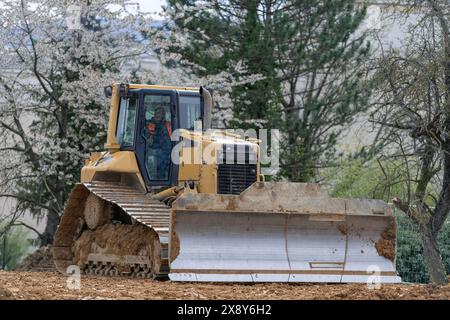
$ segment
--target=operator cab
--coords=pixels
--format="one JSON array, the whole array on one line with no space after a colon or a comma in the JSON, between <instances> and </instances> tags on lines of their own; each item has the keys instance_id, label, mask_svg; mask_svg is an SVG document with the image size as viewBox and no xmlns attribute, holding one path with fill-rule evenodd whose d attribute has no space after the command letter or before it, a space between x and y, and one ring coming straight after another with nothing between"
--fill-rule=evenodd
<instances>
[{"instance_id":1,"label":"operator cab","mask_svg":"<svg viewBox=\"0 0 450 320\"><path fill-rule=\"evenodd\" d=\"M116 131L116 139L120 146L120 150L129 150L135 152L139 166L148 187L177 185L178 167L171 160L171 151L176 142L172 140L172 134L177 129L194 130L196 122L203 119L203 104L200 92L192 90L152 89L142 88L136 89L121 87L117 124Z\"/></svg>"}]
</instances>

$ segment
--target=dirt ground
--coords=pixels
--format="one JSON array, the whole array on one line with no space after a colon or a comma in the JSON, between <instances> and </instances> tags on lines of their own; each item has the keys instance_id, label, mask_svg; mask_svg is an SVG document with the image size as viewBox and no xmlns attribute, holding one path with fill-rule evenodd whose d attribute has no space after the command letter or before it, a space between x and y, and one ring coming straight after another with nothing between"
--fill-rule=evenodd
<instances>
[{"instance_id":1,"label":"dirt ground","mask_svg":"<svg viewBox=\"0 0 450 320\"><path fill-rule=\"evenodd\" d=\"M378 299L450 299L450 285L442 286L400 284L396 285L384 285L379 289L369 289L363 284L339 284L335 285L319 284L224 284L200 283L177 283L168 281L164 282L159 281L123 278L113 278L86 276L81 276L81 290L68 290L67 285L67 277L54 272L16 272L0 271L0 299L265 299Z\"/></svg>"}]
</instances>

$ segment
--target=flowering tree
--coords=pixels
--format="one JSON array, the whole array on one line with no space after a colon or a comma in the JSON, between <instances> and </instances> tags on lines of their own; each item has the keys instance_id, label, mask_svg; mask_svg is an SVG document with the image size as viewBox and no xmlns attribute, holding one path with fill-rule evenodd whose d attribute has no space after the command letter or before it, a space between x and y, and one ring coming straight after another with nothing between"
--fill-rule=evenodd
<instances>
[{"instance_id":1,"label":"flowering tree","mask_svg":"<svg viewBox=\"0 0 450 320\"><path fill-rule=\"evenodd\" d=\"M0 14L0 69L0 150L2 154L0 165L0 196L16 198L16 209L10 217L14 224L21 224L20 215L29 210L37 219L45 218L46 224L45 231L38 234L41 245L51 243L69 192L79 178L80 167L90 152L101 149L105 139L107 119L106 101L103 96L103 87L117 80L122 81L130 75L121 73L123 63L137 58L148 50L148 46L140 37L140 33L151 25L149 18L141 13L131 11L128 1L109 1L105 0L85 1L46 0L26 1L8 0L2 2Z\"/></svg>"}]
</instances>

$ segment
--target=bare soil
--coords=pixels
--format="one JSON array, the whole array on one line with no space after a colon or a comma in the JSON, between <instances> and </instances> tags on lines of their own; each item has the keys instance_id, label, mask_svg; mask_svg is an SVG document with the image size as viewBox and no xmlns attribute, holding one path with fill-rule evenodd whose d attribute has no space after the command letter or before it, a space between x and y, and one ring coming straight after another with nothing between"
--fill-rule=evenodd
<instances>
[{"instance_id":1,"label":"bare soil","mask_svg":"<svg viewBox=\"0 0 450 320\"><path fill-rule=\"evenodd\" d=\"M0 300L13 300L15 299L13 294L7 289L0 285Z\"/></svg>"},{"instance_id":2,"label":"bare soil","mask_svg":"<svg viewBox=\"0 0 450 320\"><path fill-rule=\"evenodd\" d=\"M179 283L167 281L145 280L140 279L81 276L81 290L71 290L67 288L67 277L55 272L16 272L0 271L0 299L268 299L374 299L450 299L450 285L442 286L407 284L384 285L379 289L368 289L366 285L360 284L282 284L278 283L262 284L245 284Z\"/></svg>"}]
</instances>

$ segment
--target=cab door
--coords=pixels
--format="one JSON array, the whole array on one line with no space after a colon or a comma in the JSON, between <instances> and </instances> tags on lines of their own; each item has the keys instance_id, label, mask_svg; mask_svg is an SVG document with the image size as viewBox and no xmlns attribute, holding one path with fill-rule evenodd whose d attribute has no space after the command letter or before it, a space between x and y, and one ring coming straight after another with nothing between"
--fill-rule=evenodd
<instances>
[{"instance_id":1,"label":"cab door","mask_svg":"<svg viewBox=\"0 0 450 320\"><path fill-rule=\"evenodd\" d=\"M141 91L139 99L139 122L137 136L138 136L137 151L138 162L147 185L151 187L154 186L168 186L173 185L176 180L175 168L171 159L171 151L174 145L172 138L172 132L178 128L177 109L177 95L175 90L158 90L146 89Z\"/></svg>"}]
</instances>

